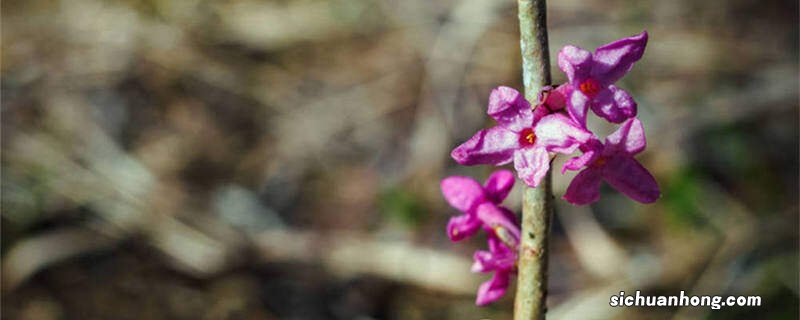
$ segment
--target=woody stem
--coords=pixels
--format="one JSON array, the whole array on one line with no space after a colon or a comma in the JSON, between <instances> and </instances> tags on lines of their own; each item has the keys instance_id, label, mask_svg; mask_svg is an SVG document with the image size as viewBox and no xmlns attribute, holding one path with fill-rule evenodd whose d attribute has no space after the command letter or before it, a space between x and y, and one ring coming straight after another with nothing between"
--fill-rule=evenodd
<instances>
[{"instance_id":1,"label":"woody stem","mask_svg":"<svg viewBox=\"0 0 800 320\"><path fill-rule=\"evenodd\" d=\"M515 299L514 320L544 319L546 310L548 251L548 237L552 212L552 204L551 175L549 171L537 189L526 187L524 191L521 228L522 232L518 267L517 290ZM546 7L545 0L518 0L518 14L520 26L523 79L526 99L534 103L538 100L537 96L542 87L550 83L548 41L546 25Z\"/></svg>"}]
</instances>

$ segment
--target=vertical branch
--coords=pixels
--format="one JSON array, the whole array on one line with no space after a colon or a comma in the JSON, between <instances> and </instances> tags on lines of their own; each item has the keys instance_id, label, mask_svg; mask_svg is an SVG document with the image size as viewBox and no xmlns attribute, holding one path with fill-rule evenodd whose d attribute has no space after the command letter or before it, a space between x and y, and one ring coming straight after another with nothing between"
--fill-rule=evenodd
<instances>
[{"instance_id":1,"label":"vertical branch","mask_svg":"<svg viewBox=\"0 0 800 320\"><path fill-rule=\"evenodd\" d=\"M518 269L518 280L514 316L514 320L537 320L545 318L547 288L548 248L548 237L552 212L552 203L551 176L549 171L538 188L526 188L523 195L522 232ZM518 14L520 25L523 78L526 99L536 104L538 93L542 87L550 83L548 40L546 25L546 7L545 0L518 0Z\"/></svg>"},{"instance_id":2,"label":"vertical branch","mask_svg":"<svg viewBox=\"0 0 800 320\"><path fill-rule=\"evenodd\" d=\"M522 73L526 99L532 102L536 102L538 93L542 87L551 82L549 66L550 66L547 29L546 24L546 5L545 0L518 0L518 16L520 23L520 39L522 62Z\"/></svg>"}]
</instances>

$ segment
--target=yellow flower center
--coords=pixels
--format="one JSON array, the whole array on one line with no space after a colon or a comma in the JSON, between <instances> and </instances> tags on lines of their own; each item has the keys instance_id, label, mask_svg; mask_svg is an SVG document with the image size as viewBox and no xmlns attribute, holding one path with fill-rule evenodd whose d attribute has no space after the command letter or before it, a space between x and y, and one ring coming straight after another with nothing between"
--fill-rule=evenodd
<instances>
[{"instance_id":1,"label":"yellow flower center","mask_svg":"<svg viewBox=\"0 0 800 320\"><path fill-rule=\"evenodd\" d=\"M519 140L520 144L525 145L531 145L535 143L537 138L533 129L531 128L526 128L520 133Z\"/></svg>"}]
</instances>

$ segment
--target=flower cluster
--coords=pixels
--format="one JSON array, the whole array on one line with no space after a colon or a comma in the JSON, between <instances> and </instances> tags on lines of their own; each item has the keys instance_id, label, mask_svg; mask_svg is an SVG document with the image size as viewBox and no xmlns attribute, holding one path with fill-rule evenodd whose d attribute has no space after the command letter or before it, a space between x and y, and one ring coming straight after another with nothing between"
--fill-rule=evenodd
<instances>
[{"instance_id":1,"label":"flower cluster","mask_svg":"<svg viewBox=\"0 0 800 320\"><path fill-rule=\"evenodd\" d=\"M514 184L514 178L513 173L507 170L500 170L493 173L483 185L470 177L452 176L441 181L441 188L444 196L451 206L464 213L460 216L452 217L447 226L447 234L451 240L458 241L475 234L478 230L483 229L487 234L489 251L476 251L472 271L485 273L494 272L493 278L480 286L476 301L477 305L484 305L499 299L505 292L515 271L520 234L519 224L513 212L499 205L507 196Z\"/></svg>"},{"instance_id":2,"label":"flower cluster","mask_svg":"<svg viewBox=\"0 0 800 320\"><path fill-rule=\"evenodd\" d=\"M496 126L482 130L452 151L451 156L461 165L491 164L497 166L513 163L519 178L530 187L537 187L546 175L556 154L571 154L579 150L581 154L568 160L561 170L562 174L568 170L579 171L562 198L579 206L599 201L599 190L602 180L634 200L644 203L654 202L660 195L659 187L653 176L633 157L647 147L642 123L636 118L637 104L627 92L615 85L643 55L648 37L646 31L638 35L618 40L600 47L593 53L574 46L565 46L558 54L558 67L566 74L568 82L555 87L545 87L539 95L537 103L534 107L517 91L508 87L497 87L490 95L487 114L497 122ZM512 172L501 170L492 174L483 186L469 177L449 177L443 180L441 185L444 196L451 205L465 214L451 218L447 228L448 236L455 242L484 229L487 234L489 251L477 251L474 256L473 272L494 272L492 279L480 286L476 303L482 305L495 301L505 293L511 276L515 273L520 229L515 216L511 211L499 205L513 186L514 178ZM612 123L620 124L618 129L602 141L586 127L587 115L590 109L598 116Z\"/></svg>"},{"instance_id":3,"label":"flower cluster","mask_svg":"<svg viewBox=\"0 0 800 320\"><path fill-rule=\"evenodd\" d=\"M563 198L573 204L582 205L598 201L600 182L604 180L617 190L642 203L651 203L659 197L660 191L654 178L633 156L645 148L645 137L641 122L636 118L637 104L626 91L613 84L625 75L642 56L647 42L647 32L623 39L598 47L593 53L574 46L566 46L558 53L558 65L568 78L568 82L555 88L547 87L540 93L538 104L533 108L517 90L501 86L491 92L487 114L496 120L497 126L480 131L452 151L451 156L462 165L489 164L499 166L513 162L519 178L532 187L537 187L548 171L555 153L570 154L579 149L583 154L569 160L562 170L582 170L572 182ZM601 142L586 126L588 109L611 123L621 124L618 130Z\"/></svg>"}]
</instances>

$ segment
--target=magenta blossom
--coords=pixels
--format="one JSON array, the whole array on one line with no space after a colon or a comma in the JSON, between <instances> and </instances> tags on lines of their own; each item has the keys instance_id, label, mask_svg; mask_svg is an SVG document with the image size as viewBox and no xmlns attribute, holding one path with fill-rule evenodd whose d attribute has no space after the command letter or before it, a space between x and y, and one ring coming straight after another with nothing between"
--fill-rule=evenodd
<instances>
[{"instance_id":1,"label":"magenta blossom","mask_svg":"<svg viewBox=\"0 0 800 320\"><path fill-rule=\"evenodd\" d=\"M595 138L581 147L583 155L569 160L564 166L562 172L566 170L579 170L585 167L573 180L569 186L563 198L569 202L578 205L593 203L599 199L599 189L601 181L605 180L613 187L633 199L642 203L653 203L660 195L659 186L650 172L633 157L645 149L646 143L643 126L637 118L631 118L625 122L613 133L607 137L604 144Z\"/></svg>"},{"instance_id":2,"label":"magenta blossom","mask_svg":"<svg viewBox=\"0 0 800 320\"><path fill-rule=\"evenodd\" d=\"M470 139L457 147L451 152L451 156L459 163L464 165L490 164L499 166L513 162L518 175L528 186L537 187L549 168L550 156L548 151L570 153L591 138L591 133L566 117L551 113L548 107L532 109L529 102L517 91L511 88L501 86L492 91L489 101L488 114L497 121L498 125L478 132ZM559 95L563 95L562 91L556 90ZM558 95L549 94L555 99Z\"/></svg>"},{"instance_id":3,"label":"magenta blossom","mask_svg":"<svg viewBox=\"0 0 800 320\"><path fill-rule=\"evenodd\" d=\"M505 293L510 283L511 276L516 272L517 250L516 246L509 248L503 241L489 233L488 240L489 251L476 251L474 255L474 263L471 271L485 273L494 272L492 278L480 285L477 295L476 304L482 306L495 301L502 297Z\"/></svg>"},{"instance_id":4,"label":"magenta blossom","mask_svg":"<svg viewBox=\"0 0 800 320\"><path fill-rule=\"evenodd\" d=\"M475 234L482 226L488 232L507 242L512 246L516 246L515 239L519 238L519 227L514 214L507 209L499 205L507 196L514 184L513 174L507 170L498 170L489 177L483 187L477 181L469 177L455 176L447 177L441 181L441 188L445 198L451 206L465 213L451 218L447 226L448 237L453 241L458 241Z\"/></svg>"},{"instance_id":5,"label":"magenta blossom","mask_svg":"<svg viewBox=\"0 0 800 320\"><path fill-rule=\"evenodd\" d=\"M627 119L635 116L637 112L637 105L633 98L624 90L617 87L613 84L626 74L643 55L648 38L646 31L638 35L621 39L597 48L593 54L588 51L575 46L566 46L558 53L558 64L560 68L566 75L573 90L569 100L568 109L571 116L580 124L585 125L587 109L591 108L597 115L613 123L620 123Z\"/></svg>"},{"instance_id":6,"label":"magenta blossom","mask_svg":"<svg viewBox=\"0 0 800 320\"><path fill-rule=\"evenodd\" d=\"M514 184L514 176L509 170L499 170L491 174L483 186L470 177L452 176L442 180L441 186L445 199L455 208L465 213L451 218L446 230L451 240L458 241L476 233L482 227L487 234L489 251L477 251L474 256L475 262L472 268L473 272L494 272L492 279L481 285L479 289L476 301L476 305L485 305L499 299L506 291L510 282L510 277L515 273L517 256L516 251L519 245L520 233L519 225L514 214L509 210L499 205L507 196Z\"/></svg>"}]
</instances>

